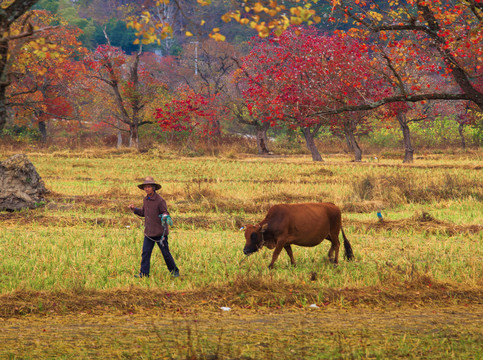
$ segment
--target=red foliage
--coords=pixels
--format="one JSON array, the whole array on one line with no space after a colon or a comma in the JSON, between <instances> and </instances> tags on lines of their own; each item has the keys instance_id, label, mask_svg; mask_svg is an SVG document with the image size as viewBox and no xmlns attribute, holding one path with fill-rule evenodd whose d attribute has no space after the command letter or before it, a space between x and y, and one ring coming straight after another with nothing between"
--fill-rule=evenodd
<instances>
[{"instance_id":1,"label":"red foliage","mask_svg":"<svg viewBox=\"0 0 483 360\"><path fill-rule=\"evenodd\" d=\"M349 105L354 105L368 99L375 101L386 93L393 91L373 69L377 66L369 55L367 46L363 43L342 34L331 36L323 35L314 28L297 27L289 29L280 36L264 41L259 41L251 52L244 60L244 70L249 75L244 96L248 104L248 108L252 115L256 112L262 121L270 121L273 126L283 122L294 128L311 126L322 123L337 127L344 126L347 118L360 124L364 123L365 119L364 113L357 116L351 113L329 117L321 117L317 114L326 109Z\"/></svg>"},{"instance_id":2,"label":"red foliage","mask_svg":"<svg viewBox=\"0 0 483 360\"><path fill-rule=\"evenodd\" d=\"M124 52L119 48L108 45L99 45L94 53L84 59L87 66L95 71L99 72L106 68L109 71L118 71L126 62L126 56Z\"/></svg>"},{"instance_id":3,"label":"red foliage","mask_svg":"<svg viewBox=\"0 0 483 360\"><path fill-rule=\"evenodd\" d=\"M206 98L190 89L187 89L179 94L179 98L175 98L161 108L156 109L155 117L158 121L160 127L165 131L185 131L192 132L198 129L202 135L207 135L212 134L214 130L215 118L217 112L215 107L214 107L216 96Z\"/></svg>"}]
</instances>

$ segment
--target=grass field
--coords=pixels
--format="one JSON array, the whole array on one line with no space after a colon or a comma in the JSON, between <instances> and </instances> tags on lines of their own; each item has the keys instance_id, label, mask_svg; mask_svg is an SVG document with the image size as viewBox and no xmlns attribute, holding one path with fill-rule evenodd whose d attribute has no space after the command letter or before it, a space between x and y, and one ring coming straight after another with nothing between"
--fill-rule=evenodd
<instances>
[{"instance_id":1,"label":"grass field","mask_svg":"<svg viewBox=\"0 0 483 360\"><path fill-rule=\"evenodd\" d=\"M26 153L50 190L45 207L13 213L0 212L0 318L0 358L239 359L325 359L382 358L477 359L483 351L481 326L483 235L483 207L482 154L478 151L455 155L441 154L426 155L411 165L401 165L400 160L382 159L355 163L343 155L326 155L324 163L314 163L307 156L287 157L220 156L208 158L185 158L158 150L143 154L127 151L93 149L82 151L31 151ZM343 209L343 226L355 252L355 262L342 261L336 268L327 262L328 241L314 248L293 248L297 266L293 268L283 252L272 270L267 269L272 253L267 249L247 258L243 255L244 237L239 226L261 221L270 206L278 203L333 201ZM171 230L169 245L183 276L175 280L169 276L159 250L153 252L151 278L139 280L132 276L139 271L143 222L127 208L128 203L141 204L143 193L135 186L150 174L164 186L159 192L166 199L175 224ZM382 212L384 220L378 221L377 212ZM12 154L4 152L0 162Z\"/></svg>"}]
</instances>

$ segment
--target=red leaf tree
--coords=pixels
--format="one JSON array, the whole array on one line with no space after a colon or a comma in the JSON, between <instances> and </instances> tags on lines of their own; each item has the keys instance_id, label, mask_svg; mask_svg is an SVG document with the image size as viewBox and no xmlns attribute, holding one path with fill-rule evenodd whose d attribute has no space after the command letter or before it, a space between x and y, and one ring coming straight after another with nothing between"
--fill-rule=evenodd
<instances>
[{"instance_id":1,"label":"red leaf tree","mask_svg":"<svg viewBox=\"0 0 483 360\"><path fill-rule=\"evenodd\" d=\"M483 67L480 62L483 55L483 32L481 28L483 6L481 1L414 0L403 2L393 1L355 0L322 0L333 6L335 21L338 17L354 26L348 33L356 38L369 37L372 51L381 55L390 70L390 81L395 85L396 91L375 101L366 101L333 109L328 108L322 112L326 114L373 109L389 103L400 102L417 102L430 100L457 101L465 100L473 103L483 111ZM445 88L422 87L412 82L420 78L426 77L428 73L446 80L452 85ZM398 66L403 63L409 64L416 70L411 77L406 77L401 72L405 66ZM399 51L386 52L387 49L398 49Z\"/></svg>"},{"instance_id":2,"label":"red leaf tree","mask_svg":"<svg viewBox=\"0 0 483 360\"><path fill-rule=\"evenodd\" d=\"M323 161L314 140L322 126L330 126L334 129L339 129L351 139L351 147L355 152L356 160L360 160L361 152L354 135L366 122L366 114L337 116L326 116L319 114L323 109L356 104L365 98L376 99L390 90L383 77L380 77L374 69L377 65L369 55L367 46L363 43L339 33L332 36L322 35L316 28L292 27L280 36L259 42L244 61L244 67L249 75L248 87L244 94L251 111L256 111L268 122L274 126L283 123L302 132L314 161Z\"/></svg>"},{"instance_id":3,"label":"red leaf tree","mask_svg":"<svg viewBox=\"0 0 483 360\"><path fill-rule=\"evenodd\" d=\"M159 125L163 131L174 132L185 132L189 133L188 140L188 145L193 134L204 136L211 135L219 130L216 126L218 114L218 107L216 103L216 96L207 97L195 92L190 88L186 87L178 92L177 96L170 101L165 103L163 107L156 109L155 116Z\"/></svg>"}]
</instances>

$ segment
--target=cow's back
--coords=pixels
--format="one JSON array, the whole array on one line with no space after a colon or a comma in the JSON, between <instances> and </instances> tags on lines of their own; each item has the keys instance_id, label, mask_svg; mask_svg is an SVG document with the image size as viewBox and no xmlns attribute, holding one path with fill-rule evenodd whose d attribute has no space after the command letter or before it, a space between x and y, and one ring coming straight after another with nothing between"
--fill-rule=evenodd
<instances>
[{"instance_id":1,"label":"cow's back","mask_svg":"<svg viewBox=\"0 0 483 360\"><path fill-rule=\"evenodd\" d=\"M339 208L335 205L331 203L305 203L301 204L281 204L273 206L269 211L263 223L268 223L266 232L276 237L283 235L288 237L291 244L302 246L314 246L320 243L330 233L335 230L339 232L341 224L341 213Z\"/></svg>"}]
</instances>

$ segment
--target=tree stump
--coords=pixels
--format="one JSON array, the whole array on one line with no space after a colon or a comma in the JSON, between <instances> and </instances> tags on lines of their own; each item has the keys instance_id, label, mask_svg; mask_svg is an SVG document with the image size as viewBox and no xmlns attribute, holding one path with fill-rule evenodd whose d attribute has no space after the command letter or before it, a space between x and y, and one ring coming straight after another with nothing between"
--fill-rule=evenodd
<instances>
[{"instance_id":1,"label":"tree stump","mask_svg":"<svg viewBox=\"0 0 483 360\"><path fill-rule=\"evenodd\" d=\"M45 202L44 196L48 191L45 186L43 181L37 172L34 166L24 154L17 154L0 163L0 211L14 211L26 208L35 208L44 204Z\"/></svg>"}]
</instances>

